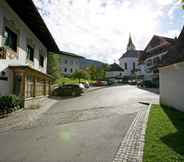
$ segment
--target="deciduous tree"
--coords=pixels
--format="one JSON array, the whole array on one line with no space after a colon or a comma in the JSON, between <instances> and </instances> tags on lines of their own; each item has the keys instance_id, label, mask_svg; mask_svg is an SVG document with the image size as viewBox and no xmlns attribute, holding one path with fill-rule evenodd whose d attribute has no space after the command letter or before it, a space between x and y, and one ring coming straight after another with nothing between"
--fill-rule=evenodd
<instances>
[{"instance_id":1,"label":"deciduous tree","mask_svg":"<svg viewBox=\"0 0 184 162\"><path fill-rule=\"evenodd\" d=\"M49 53L48 56L48 65L47 63L48 69L47 67L48 71L48 74L52 75L55 79L57 79L61 77L61 72L59 66L60 68L60 55L53 53Z\"/></svg>"}]
</instances>

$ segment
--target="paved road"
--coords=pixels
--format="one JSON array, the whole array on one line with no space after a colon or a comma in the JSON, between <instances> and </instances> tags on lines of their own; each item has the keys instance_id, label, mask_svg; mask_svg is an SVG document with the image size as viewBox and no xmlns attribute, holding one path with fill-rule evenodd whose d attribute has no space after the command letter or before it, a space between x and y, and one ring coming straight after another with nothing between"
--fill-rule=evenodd
<instances>
[{"instance_id":1,"label":"paved road","mask_svg":"<svg viewBox=\"0 0 184 162\"><path fill-rule=\"evenodd\" d=\"M134 86L116 86L114 87L106 88L98 90L99 91L90 92L82 96L74 98L70 98L60 101L43 114L41 118L31 124L25 127L13 129L6 132L0 133L0 161L9 161L26 162L37 161L86 162L103 162L101 161L112 162L115 155L121 142L132 122L137 112L147 108L147 106L138 102L144 102L153 103L158 102L158 95L139 89Z\"/></svg>"}]
</instances>

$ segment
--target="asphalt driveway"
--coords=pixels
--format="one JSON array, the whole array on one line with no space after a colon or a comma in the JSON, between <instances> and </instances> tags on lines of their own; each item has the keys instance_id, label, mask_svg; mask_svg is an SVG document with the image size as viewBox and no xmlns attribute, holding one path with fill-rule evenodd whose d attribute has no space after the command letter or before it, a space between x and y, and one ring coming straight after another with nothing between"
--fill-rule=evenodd
<instances>
[{"instance_id":1,"label":"asphalt driveway","mask_svg":"<svg viewBox=\"0 0 184 162\"><path fill-rule=\"evenodd\" d=\"M79 97L62 100L57 103L53 106L37 120L27 126L9 130L9 131L0 133L0 145L2 146L0 150L0 161L25 161L23 162L32 161L38 161L85 162L103 161L108 162L112 161L117 151L121 141L125 135L133 120L138 112L148 107L140 102L153 103L157 103L159 95L139 89L134 86L117 86L106 88L91 92Z\"/></svg>"}]
</instances>

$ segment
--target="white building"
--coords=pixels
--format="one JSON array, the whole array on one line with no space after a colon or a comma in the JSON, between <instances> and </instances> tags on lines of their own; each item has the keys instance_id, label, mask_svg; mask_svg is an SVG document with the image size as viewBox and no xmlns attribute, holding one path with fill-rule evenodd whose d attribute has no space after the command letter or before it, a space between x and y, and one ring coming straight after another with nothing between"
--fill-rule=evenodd
<instances>
[{"instance_id":1,"label":"white building","mask_svg":"<svg viewBox=\"0 0 184 162\"><path fill-rule=\"evenodd\" d=\"M113 64L111 64L109 68L106 72L106 78L109 79L122 79L124 75L124 69L121 68L120 65L119 65L115 63Z\"/></svg>"},{"instance_id":2,"label":"white building","mask_svg":"<svg viewBox=\"0 0 184 162\"><path fill-rule=\"evenodd\" d=\"M184 111L184 85L184 46L183 41L184 43L184 27L181 33L176 42L176 44L174 47L170 48L168 54L167 54L163 57L162 66L159 70L160 72L160 103L164 105L172 107L182 111Z\"/></svg>"},{"instance_id":3,"label":"white building","mask_svg":"<svg viewBox=\"0 0 184 162\"><path fill-rule=\"evenodd\" d=\"M59 53L61 57L61 61L60 66L61 72L65 75L70 75L74 73L75 72L80 70L80 59L83 58L85 57L83 57L72 53L64 52L59 52Z\"/></svg>"},{"instance_id":4,"label":"white building","mask_svg":"<svg viewBox=\"0 0 184 162\"><path fill-rule=\"evenodd\" d=\"M120 65L124 70L124 75L129 78L133 78L137 75L144 75L142 74L144 69L145 68L141 68L140 70L139 61L139 57L143 52L144 51L136 50L136 49L132 41L131 37L130 35L129 40L127 47L127 51L123 54L119 60L120 64Z\"/></svg>"},{"instance_id":5,"label":"white building","mask_svg":"<svg viewBox=\"0 0 184 162\"><path fill-rule=\"evenodd\" d=\"M19 96L23 96L25 99L40 96L48 95L49 91L49 86L51 82L50 78L47 74L47 55L48 51L58 51L58 48L55 42L41 17L36 8L31 0L20 1L1 0L0 3L0 95L6 95L15 94Z\"/></svg>"}]
</instances>

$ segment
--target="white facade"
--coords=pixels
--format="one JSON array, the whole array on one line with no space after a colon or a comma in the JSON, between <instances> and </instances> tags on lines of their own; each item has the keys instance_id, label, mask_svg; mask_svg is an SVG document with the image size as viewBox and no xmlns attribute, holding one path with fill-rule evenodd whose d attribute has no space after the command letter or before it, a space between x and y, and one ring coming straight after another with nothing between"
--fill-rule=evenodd
<instances>
[{"instance_id":1,"label":"white facade","mask_svg":"<svg viewBox=\"0 0 184 162\"><path fill-rule=\"evenodd\" d=\"M130 76L134 73L132 73L134 70L139 68L138 63L138 58L134 57L124 57L119 60L120 62L121 69L122 67L124 70L124 75L126 76Z\"/></svg>"},{"instance_id":2,"label":"white facade","mask_svg":"<svg viewBox=\"0 0 184 162\"><path fill-rule=\"evenodd\" d=\"M4 36L5 28L7 28L14 32L17 36L17 50L16 52L11 49L7 49L7 56L9 56L13 55L13 57L8 57L5 59L0 59L0 78L3 72L6 77L8 77L8 80L2 80L0 79L0 95L8 95L11 90L11 75L8 69L8 66L13 65L28 65L35 69L45 73L47 72L47 49L42 43L31 31L17 15L4 0L1 0L0 3L0 47L4 47ZM27 45L30 45L34 50L34 60L33 62L28 60L27 57ZM43 67L39 65L39 59L40 55L42 55L44 59Z\"/></svg>"},{"instance_id":3,"label":"white facade","mask_svg":"<svg viewBox=\"0 0 184 162\"><path fill-rule=\"evenodd\" d=\"M106 74L106 78L116 78L116 77L120 78L124 76L124 72L122 71L107 71Z\"/></svg>"},{"instance_id":4,"label":"white facade","mask_svg":"<svg viewBox=\"0 0 184 162\"><path fill-rule=\"evenodd\" d=\"M75 72L80 70L80 57L75 57L68 55L61 55L61 61L60 68L62 73L66 75L70 75L74 73Z\"/></svg>"},{"instance_id":5,"label":"white facade","mask_svg":"<svg viewBox=\"0 0 184 162\"><path fill-rule=\"evenodd\" d=\"M160 68L160 103L177 109L183 111L184 111L184 62L180 62L180 63L175 64Z\"/></svg>"},{"instance_id":6,"label":"white facade","mask_svg":"<svg viewBox=\"0 0 184 162\"><path fill-rule=\"evenodd\" d=\"M144 80L147 80L152 81L153 79L153 74L154 76L153 70L150 70L154 67L158 67L158 60L162 60L162 55L163 57L166 53L167 55L167 52L162 52L164 53L161 53L157 55L147 58L144 60L144 72L145 70L144 76ZM147 50L146 52L148 52Z\"/></svg>"}]
</instances>

